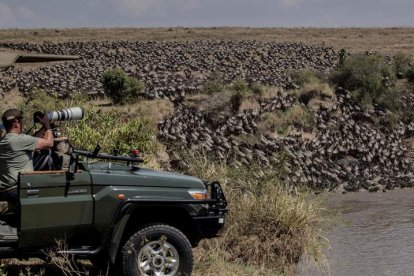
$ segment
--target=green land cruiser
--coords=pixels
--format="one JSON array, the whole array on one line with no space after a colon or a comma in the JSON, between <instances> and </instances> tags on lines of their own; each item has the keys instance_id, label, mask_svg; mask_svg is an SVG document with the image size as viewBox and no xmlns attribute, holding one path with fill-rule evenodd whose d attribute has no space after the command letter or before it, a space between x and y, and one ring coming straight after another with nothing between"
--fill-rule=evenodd
<instances>
[{"instance_id":1,"label":"green land cruiser","mask_svg":"<svg viewBox=\"0 0 414 276\"><path fill-rule=\"evenodd\" d=\"M191 275L193 264L192 247L196 246L201 239L215 237L223 226L227 208L227 203L219 182L209 183L194 177L142 168L136 165L143 161L138 157L130 157L100 154L98 146L94 152L78 151L71 149L62 155L62 147L55 146L62 143L62 139L56 138L54 149L41 154L35 159L35 171L21 174L18 185L20 204L12 211L1 214L0 237L0 258L24 258L37 257L44 258L46 250L56 245L56 241L64 241L66 246L57 254L68 254L77 258L89 259L98 266L107 264L118 267L123 275Z\"/></svg>"}]
</instances>

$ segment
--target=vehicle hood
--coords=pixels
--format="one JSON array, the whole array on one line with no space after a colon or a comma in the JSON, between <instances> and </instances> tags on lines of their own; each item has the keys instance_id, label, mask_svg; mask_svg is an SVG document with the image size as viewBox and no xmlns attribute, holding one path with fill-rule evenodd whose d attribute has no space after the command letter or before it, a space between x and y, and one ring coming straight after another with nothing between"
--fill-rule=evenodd
<instances>
[{"instance_id":1,"label":"vehicle hood","mask_svg":"<svg viewBox=\"0 0 414 276\"><path fill-rule=\"evenodd\" d=\"M112 165L110 169L108 169L108 163L95 163L93 164L89 164L88 166L92 179L94 185L117 186L134 186L169 187L192 188L203 188L205 187L203 183L199 178L170 172L166 172L143 168L139 168L135 170L125 165Z\"/></svg>"}]
</instances>

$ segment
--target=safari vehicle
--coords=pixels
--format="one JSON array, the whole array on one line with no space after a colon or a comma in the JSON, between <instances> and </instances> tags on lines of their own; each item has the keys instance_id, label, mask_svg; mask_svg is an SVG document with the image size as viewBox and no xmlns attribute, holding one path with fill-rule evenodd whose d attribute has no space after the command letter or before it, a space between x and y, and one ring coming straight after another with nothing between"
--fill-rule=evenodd
<instances>
[{"instance_id":1,"label":"safari vehicle","mask_svg":"<svg viewBox=\"0 0 414 276\"><path fill-rule=\"evenodd\" d=\"M35 171L20 174L18 186L20 203L15 209L0 216L3 223L0 227L0 258L14 258L45 257L45 249L52 247L59 241L65 241L66 247L57 253L72 255L77 258L89 259L98 266L107 264L120 265L123 275L191 275L193 264L192 247L196 247L201 238L214 238L223 226L227 208L226 199L218 182L206 182L194 177L142 168L137 165L143 160L136 156L123 156L99 154L99 145L94 152L77 151L70 148L66 153L62 155L62 138L55 138L55 149L38 155L35 159ZM63 159L69 156L68 163Z\"/></svg>"}]
</instances>

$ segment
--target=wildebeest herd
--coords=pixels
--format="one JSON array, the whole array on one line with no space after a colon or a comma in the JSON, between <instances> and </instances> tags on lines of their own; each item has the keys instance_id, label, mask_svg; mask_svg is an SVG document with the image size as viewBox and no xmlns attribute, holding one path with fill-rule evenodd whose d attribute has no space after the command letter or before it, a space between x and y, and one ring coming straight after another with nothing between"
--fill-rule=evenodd
<instances>
[{"instance_id":1,"label":"wildebeest herd","mask_svg":"<svg viewBox=\"0 0 414 276\"><path fill-rule=\"evenodd\" d=\"M228 83L242 78L249 84L258 83L286 88L291 85L288 72L292 70L309 69L328 72L337 64L338 54L330 47L312 46L301 43L281 43L246 41L139 42L124 41L80 42L34 44L24 43L0 43L0 47L54 54L80 55L82 60L26 69L11 68L2 74L0 89L5 93L17 87L24 96L35 86L65 98L74 91L81 91L93 97L103 97L101 76L109 67L120 66L129 74L145 82L145 96L150 99L157 98L166 98L174 102L175 113L159 122L158 135L170 151L171 163L177 166L186 165L179 153L172 150L182 147L201 150L219 160L239 168L258 164L264 167L269 167L281 162L283 156L283 165L286 171L285 179L291 183L304 183L316 189L333 189L339 186L346 190L356 190L363 188L374 191L385 188L413 186L412 161L409 157L410 151L403 142L412 137L414 133L414 123L399 123L395 130L379 129L373 122L373 118L384 116L384 112L379 110L366 112L351 100L350 92L340 88L336 88L336 99L331 108L321 108L314 112L316 135L311 139L304 139L301 129L294 129L286 136L279 138L260 133L256 124L261 114L268 112L285 111L297 105L307 105L290 94L276 90L273 97L261 103L260 107L242 111L238 114L228 115L219 122L214 122L209 118L210 114L195 107L188 106L184 100L187 95L199 93L210 76L219 76L219 82ZM241 135L251 135L259 138L255 143L245 143L236 138ZM414 97L408 94L403 101L405 105L413 105Z\"/></svg>"},{"instance_id":2,"label":"wildebeest herd","mask_svg":"<svg viewBox=\"0 0 414 276\"><path fill-rule=\"evenodd\" d=\"M103 96L102 84L100 78L105 70L114 66L120 66L130 75L137 77L145 83L147 97L152 98L166 97L173 100L178 96L199 91L207 79L213 74L221 76L221 82L228 83L241 78L251 83L255 82L272 85L283 86L288 83L287 74L288 70L308 68L323 71L329 70L334 64L336 59L336 54L334 50L328 47L310 46L298 43L263 43L251 41L204 41L182 42L139 42L116 41L112 42L71 42L54 44L0 43L0 47L26 51L53 54L78 55L82 57L80 61L56 64L52 66L44 66L32 71L26 71L11 69L4 75L12 78L1 82L1 88L6 92L16 85L23 94L28 92L34 87L44 88L63 97L74 91L82 91L93 96Z\"/></svg>"}]
</instances>

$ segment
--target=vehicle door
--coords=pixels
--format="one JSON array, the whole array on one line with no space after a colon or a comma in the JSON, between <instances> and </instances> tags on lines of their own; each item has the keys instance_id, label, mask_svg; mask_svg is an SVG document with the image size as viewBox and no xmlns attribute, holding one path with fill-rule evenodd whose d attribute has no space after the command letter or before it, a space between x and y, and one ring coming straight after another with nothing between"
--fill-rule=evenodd
<instances>
[{"instance_id":1,"label":"vehicle door","mask_svg":"<svg viewBox=\"0 0 414 276\"><path fill-rule=\"evenodd\" d=\"M19 247L36 246L41 246L54 243L58 240L64 240L67 242L88 232L93 222L93 208L92 185L90 173L87 171L81 171L70 174L66 171L33 171L35 172L25 173L20 175L20 187L21 217Z\"/></svg>"}]
</instances>

